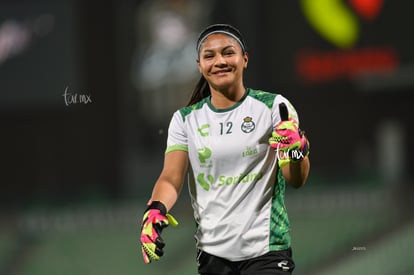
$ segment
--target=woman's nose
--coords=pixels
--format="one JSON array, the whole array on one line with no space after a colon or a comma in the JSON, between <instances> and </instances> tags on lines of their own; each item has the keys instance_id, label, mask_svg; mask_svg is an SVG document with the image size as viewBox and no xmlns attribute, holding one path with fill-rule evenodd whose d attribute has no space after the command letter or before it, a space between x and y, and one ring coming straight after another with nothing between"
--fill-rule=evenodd
<instances>
[{"instance_id":1,"label":"woman's nose","mask_svg":"<svg viewBox=\"0 0 414 275\"><path fill-rule=\"evenodd\" d=\"M217 66L221 66L226 65L226 61L224 57L221 55L217 55L215 61L215 65Z\"/></svg>"}]
</instances>

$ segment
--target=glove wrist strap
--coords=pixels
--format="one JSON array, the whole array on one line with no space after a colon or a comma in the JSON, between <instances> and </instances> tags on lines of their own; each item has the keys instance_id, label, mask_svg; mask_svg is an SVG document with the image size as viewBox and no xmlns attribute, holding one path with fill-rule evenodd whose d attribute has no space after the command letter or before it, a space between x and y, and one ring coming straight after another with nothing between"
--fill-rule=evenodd
<instances>
[{"instance_id":1,"label":"glove wrist strap","mask_svg":"<svg viewBox=\"0 0 414 275\"><path fill-rule=\"evenodd\" d=\"M148 206L146 210L144 211L146 212L151 209L158 209L162 215L166 216L167 212L166 206L163 203L159 201L152 201Z\"/></svg>"}]
</instances>

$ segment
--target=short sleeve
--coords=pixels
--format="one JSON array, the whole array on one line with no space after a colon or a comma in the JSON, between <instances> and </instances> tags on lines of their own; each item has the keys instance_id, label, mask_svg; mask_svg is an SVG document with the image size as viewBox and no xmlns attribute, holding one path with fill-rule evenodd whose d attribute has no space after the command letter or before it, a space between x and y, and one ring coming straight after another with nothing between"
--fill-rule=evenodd
<instances>
[{"instance_id":1,"label":"short sleeve","mask_svg":"<svg viewBox=\"0 0 414 275\"><path fill-rule=\"evenodd\" d=\"M290 102L290 101L283 96L279 94L274 98L274 103L272 107L272 119L273 125L274 125L278 124L281 120L281 118L279 108L279 104L283 102L284 103L285 103L288 109L288 113L289 117L295 119L299 124L299 118L297 113L294 107Z\"/></svg>"},{"instance_id":2,"label":"short sleeve","mask_svg":"<svg viewBox=\"0 0 414 275\"><path fill-rule=\"evenodd\" d=\"M188 151L188 138L184 120L180 112L176 111L173 116L171 120L169 125L167 143L167 147L165 152L166 154L172 151L180 150L183 151Z\"/></svg>"}]
</instances>

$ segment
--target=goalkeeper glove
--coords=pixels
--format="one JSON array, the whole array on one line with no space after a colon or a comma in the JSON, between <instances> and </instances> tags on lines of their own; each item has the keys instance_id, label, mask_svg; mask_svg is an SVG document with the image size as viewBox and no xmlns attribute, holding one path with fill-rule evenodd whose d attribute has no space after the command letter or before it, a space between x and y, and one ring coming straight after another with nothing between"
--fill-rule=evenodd
<instances>
[{"instance_id":1,"label":"goalkeeper glove","mask_svg":"<svg viewBox=\"0 0 414 275\"><path fill-rule=\"evenodd\" d=\"M161 236L162 230L170 224L174 226L178 226L178 223L172 215L166 213L166 208L164 204L158 201L152 201L149 205L144 214L141 227L141 238L140 238L143 257L145 263L148 264L152 261L155 261L160 259L164 252L163 251L165 244Z\"/></svg>"},{"instance_id":2,"label":"goalkeeper glove","mask_svg":"<svg viewBox=\"0 0 414 275\"><path fill-rule=\"evenodd\" d=\"M275 127L275 129L272 133L272 137L269 138L269 143L272 148L276 149L278 156L278 162L280 168L286 165L291 162L296 162L306 157L309 153L309 143L302 130L299 129L298 124L292 117L287 120L283 120L278 123Z\"/></svg>"}]
</instances>

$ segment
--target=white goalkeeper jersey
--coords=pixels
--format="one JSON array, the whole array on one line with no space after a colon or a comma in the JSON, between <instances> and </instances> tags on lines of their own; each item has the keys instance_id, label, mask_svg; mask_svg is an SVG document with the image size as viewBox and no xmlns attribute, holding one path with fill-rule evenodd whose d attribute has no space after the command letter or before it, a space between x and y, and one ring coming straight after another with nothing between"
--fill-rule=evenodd
<instances>
[{"instance_id":1,"label":"white goalkeeper jersey","mask_svg":"<svg viewBox=\"0 0 414 275\"><path fill-rule=\"evenodd\" d=\"M166 153L176 150L188 151L190 165L188 185L197 228L196 234L197 248L210 254L233 261L243 260L262 255L270 251L286 249L290 247L289 223L284 202L285 181L277 167L277 160L275 152L269 145L268 141L274 126L281 120L278 106L282 101L288 106L289 116L298 119L295 109L284 96L248 88L245 95L240 102L228 109L216 109L212 105L208 97L191 106L183 108L174 113L169 128Z\"/></svg>"}]
</instances>

